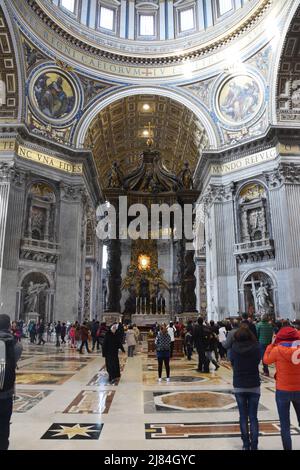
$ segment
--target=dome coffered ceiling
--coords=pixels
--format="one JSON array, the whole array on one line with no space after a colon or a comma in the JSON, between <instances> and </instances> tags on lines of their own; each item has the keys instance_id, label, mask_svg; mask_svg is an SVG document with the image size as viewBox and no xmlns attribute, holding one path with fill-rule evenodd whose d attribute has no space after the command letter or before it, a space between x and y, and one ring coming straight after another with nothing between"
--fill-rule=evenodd
<instances>
[{"instance_id":1,"label":"dome coffered ceiling","mask_svg":"<svg viewBox=\"0 0 300 470\"><path fill-rule=\"evenodd\" d=\"M206 132L196 116L189 109L169 98L150 95L138 95L122 99L110 105L100 112L91 125L85 143L87 147L92 146L94 156L98 170L102 186L106 186L109 172L114 161L119 161L124 174L135 168L142 152L147 146L147 141L149 137L153 139L152 148L160 152L165 166L175 173L179 172L185 161L189 161L191 168L194 169L202 150L207 147L208 143Z\"/></svg>"}]
</instances>

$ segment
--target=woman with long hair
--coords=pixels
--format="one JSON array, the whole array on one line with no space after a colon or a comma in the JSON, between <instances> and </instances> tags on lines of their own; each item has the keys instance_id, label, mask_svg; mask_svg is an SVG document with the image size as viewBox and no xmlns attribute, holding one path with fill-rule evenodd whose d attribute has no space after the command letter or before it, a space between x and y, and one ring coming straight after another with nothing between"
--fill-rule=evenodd
<instances>
[{"instance_id":1,"label":"woman with long hair","mask_svg":"<svg viewBox=\"0 0 300 470\"><path fill-rule=\"evenodd\" d=\"M257 339L246 324L242 324L240 328L234 333L234 340L232 346L230 358L233 368L233 381L234 391L240 415L240 424L241 436L243 443L243 450L257 450L258 445L259 427L257 416L260 393L260 379L259 375L260 349ZM249 421L250 423L250 433L249 430Z\"/></svg>"}]
</instances>

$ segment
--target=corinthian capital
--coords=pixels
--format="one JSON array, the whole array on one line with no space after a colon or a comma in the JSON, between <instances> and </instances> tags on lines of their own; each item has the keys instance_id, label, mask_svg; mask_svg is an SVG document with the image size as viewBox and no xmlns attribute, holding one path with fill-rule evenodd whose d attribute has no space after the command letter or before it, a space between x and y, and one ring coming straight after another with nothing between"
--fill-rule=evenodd
<instances>
[{"instance_id":1,"label":"corinthian capital","mask_svg":"<svg viewBox=\"0 0 300 470\"><path fill-rule=\"evenodd\" d=\"M61 194L62 200L64 200L70 202L80 202L84 197L85 199L85 190L83 186L81 185L70 185L62 183L61 188Z\"/></svg>"},{"instance_id":2,"label":"corinthian capital","mask_svg":"<svg viewBox=\"0 0 300 470\"><path fill-rule=\"evenodd\" d=\"M284 184L300 184L300 166L295 165L294 163L290 163L284 164L281 163L276 169L269 172L264 173L266 180L267 184L270 189L279 187Z\"/></svg>"},{"instance_id":3,"label":"corinthian capital","mask_svg":"<svg viewBox=\"0 0 300 470\"><path fill-rule=\"evenodd\" d=\"M26 178L26 174L25 172L20 170L12 164L6 163L0 163L0 182L9 182L18 188L23 188L25 183Z\"/></svg>"}]
</instances>

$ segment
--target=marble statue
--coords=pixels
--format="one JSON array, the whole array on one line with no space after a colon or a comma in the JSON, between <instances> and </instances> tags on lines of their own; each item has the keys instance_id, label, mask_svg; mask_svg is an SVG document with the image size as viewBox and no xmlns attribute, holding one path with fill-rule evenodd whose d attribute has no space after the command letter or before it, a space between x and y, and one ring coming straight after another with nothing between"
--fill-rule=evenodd
<instances>
[{"instance_id":1,"label":"marble statue","mask_svg":"<svg viewBox=\"0 0 300 470\"><path fill-rule=\"evenodd\" d=\"M256 292L257 307L258 307L259 312L265 313L269 311L269 309L274 306L270 300L270 296L266 285L262 282L260 282L260 285Z\"/></svg>"},{"instance_id":2,"label":"marble statue","mask_svg":"<svg viewBox=\"0 0 300 470\"><path fill-rule=\"evenodd\" d=\"M27 290L27 294L25 298L25 304L28 305L26 309L28 313L32 313L36 312L39 294L47 288L47 284L46 283L40 284L41 283L34 284L31 280Z\"/></svg>"}]
</instances>

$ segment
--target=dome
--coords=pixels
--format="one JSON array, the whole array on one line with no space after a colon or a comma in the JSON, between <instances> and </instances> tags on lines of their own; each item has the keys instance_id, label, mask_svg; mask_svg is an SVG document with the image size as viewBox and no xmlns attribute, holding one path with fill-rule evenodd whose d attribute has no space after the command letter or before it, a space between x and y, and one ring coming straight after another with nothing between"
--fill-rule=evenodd
<instances>
[{"instance_id":1,"label":"dome","mask_svg":"<svg viewBox=\"0 0 300 470\"><path fill-rule=\"evenodd\" d=\"M119 55L153 57L161 56L167 57L173 54L190 52L216 40L221 40L230 32L239 31L257 16L268 2L263 0L118 0L39 0L38 5L62 30L76 37L85 43Z\"/></svg>"}]
</instances>

